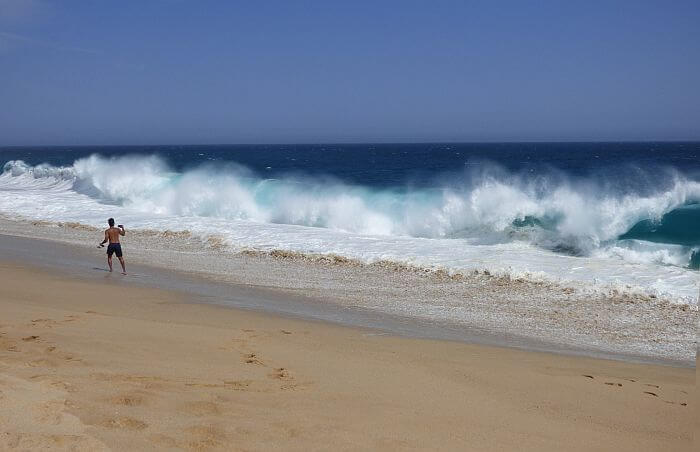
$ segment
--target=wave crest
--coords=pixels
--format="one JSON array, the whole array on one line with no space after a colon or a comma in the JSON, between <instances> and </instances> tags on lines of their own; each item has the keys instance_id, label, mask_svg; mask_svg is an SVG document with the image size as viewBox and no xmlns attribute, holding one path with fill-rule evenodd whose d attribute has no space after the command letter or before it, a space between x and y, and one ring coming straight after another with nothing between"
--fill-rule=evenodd
<instances>
[{"instance_id":1,"label":"wave crest","mask_svg":"<svg viewBox=\"0 0 700 452\"><path fill-rule=\"evenodd\" d=\"M663 175L663 183L644 192L614 187L591 180L575 180L554 172L548 176L530 177L491 167L478 173L466 173L432 189L411 190L406 188L376 190L366 187L348 185L331 178L312 178L301 175L291 175L278 179L264 179L235 164L201 166L181 173L174 172L164 160L156 156L131 156L108 158L95 155L76 161L69 167L55 167L45 164L31 166L21 161L8 161L3 168L3 177L15 179L15 184L40 180L45 184L70 182L72 190L106 203L122 205L141 212L158 215L189 216L318 227L365 235L406 236L425 238L463 238L475 245L501 243L517 240L528 242L547 249L585 255L607 249L610 254L636 259L648 251L650 258L673 266L691 254L690 246L700 245L685 242L686 248L668 251L632 249L612 243L643 221L653 224L662 221L665 215L689 203L700 202L700 183L671 172Z\"/></svg>"}]
</instances>

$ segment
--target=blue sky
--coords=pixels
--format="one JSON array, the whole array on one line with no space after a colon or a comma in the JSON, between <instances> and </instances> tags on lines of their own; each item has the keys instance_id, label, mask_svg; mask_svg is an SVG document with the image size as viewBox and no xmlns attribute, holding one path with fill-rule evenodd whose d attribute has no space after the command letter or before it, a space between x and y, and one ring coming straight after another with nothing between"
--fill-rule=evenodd
<instances>
[{"instance_id":1,"label":"blue sky","mask_svg":"<svg viewBox=\"0 0 700 452\"><path fill-rule=\"evenodd\" d=\"M700 140L700 1L646 1L342 1L86 1L0 0L0 145L339 142L647 140Z\"/></svg>"}]
</instances>

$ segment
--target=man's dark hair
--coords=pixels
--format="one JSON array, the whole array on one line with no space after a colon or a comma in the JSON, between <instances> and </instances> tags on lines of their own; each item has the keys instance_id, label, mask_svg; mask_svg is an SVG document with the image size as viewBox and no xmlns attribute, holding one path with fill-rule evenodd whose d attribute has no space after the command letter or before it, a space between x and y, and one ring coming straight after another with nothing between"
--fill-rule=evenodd
<instances>
[{"instance_id":1,"label":"man's dark hair","mask_svg":"<svg viewBox=\"0 0 700 452\"><path fill-rule=\"evenodd\" d=\"M112 227L114 226L115 220L113 218L109 218L108 221L109 226Z\"/></svg>"}]
</instances>

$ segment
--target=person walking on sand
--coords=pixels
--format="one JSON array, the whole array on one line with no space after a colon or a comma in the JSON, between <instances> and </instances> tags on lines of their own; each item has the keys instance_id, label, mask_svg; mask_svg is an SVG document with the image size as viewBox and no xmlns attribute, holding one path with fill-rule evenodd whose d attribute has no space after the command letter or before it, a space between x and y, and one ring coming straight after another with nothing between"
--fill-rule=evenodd
<instances>
[{"instance_id":1,"label":"person walking on sand","mask_svg":"<svg viewBox=\"0 0 700 452\"><path fill-rule=\"evenodd\" d=\"M121 248L120 240L120 236L125 236L126 231L123 225L118 225L118 227L114 227L115 222L113 218L108 219L109 228L105 230L104 240L97 246L104 247L105 242L109 242L107 250L107 260L109 267L109 271L113 272L112 258L112 254L115 254L119 260L122 268L122 274L126 276L125 264Z\"/></svg>"}]
</instances>

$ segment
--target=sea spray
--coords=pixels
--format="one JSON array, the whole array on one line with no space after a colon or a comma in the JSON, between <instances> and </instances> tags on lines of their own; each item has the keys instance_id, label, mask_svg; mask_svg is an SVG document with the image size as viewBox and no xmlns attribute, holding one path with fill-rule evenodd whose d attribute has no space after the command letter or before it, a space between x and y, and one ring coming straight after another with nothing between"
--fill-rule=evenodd
<instances>
[{"instance_id":1,"label":"sea spray","mask_svg":"<svg viewBox=\"0 0 700 452\"><path fill-rule=\"evenodd\" d=\"M487 243L523 240L551 249L569 249L585 255L612 240L631 238L691 246L700 245L700 209L682 209L687 205L700 202L700 183L669 173L662 189L642 195L632 192L598 190L591 182L565 179L559 175L550 179L541 176L532 180L501 170L465 175L464 179L431 189L375 189L345 184L335 179L297 176L280 179L263 179L241 165L229 164L221 166L206 165L181 173L171 170L164 160L155 156L132 156L109 158L94 155L77 161L71 167L30 166L21 161L10 161L4 165L3 178L27 178L48 181L71 181L73 190L102 201L157 214L210 217L327 228L360 234L406 236L428 238L469 238L475 243Z\"/></svg>"},{"instance_id":2,"label":"sea spray","mask_svg":"<svg viewBox=\"0 0 700 452\"><path fill-rule=\"evenodd\" d=\"M107 158L94 154L66 166L30 165L18 160L6 163L0 176L0 212L41 220L101 225L106 217L120 215L124 222L144 229L189 230L205 239L214 235L233 249L287 250L302 253L335 254L366 262L386 260L412 265L451 269L487 269L498 274L566 280L584 280L593 284L633 286L655 294L692 293L690 286L677 290L678 280L691 281L683 269L697 266L699 245L688 232L699 218L691 214L677 214L700 202L700 184L672 170L659 171L654 188L636 181L602 182L593 178L572 177L556 170L531 176L494 165L479 164L479 169L445 175L441 183L428 187L373 187L349 184L329 176L289 175L267 179L236 163L202 165L176 172L163 157L137 155ZM574 255L582 260L565 260ZM674 233L685 233L679 240Z\"/></svg>"}]
</instances>

